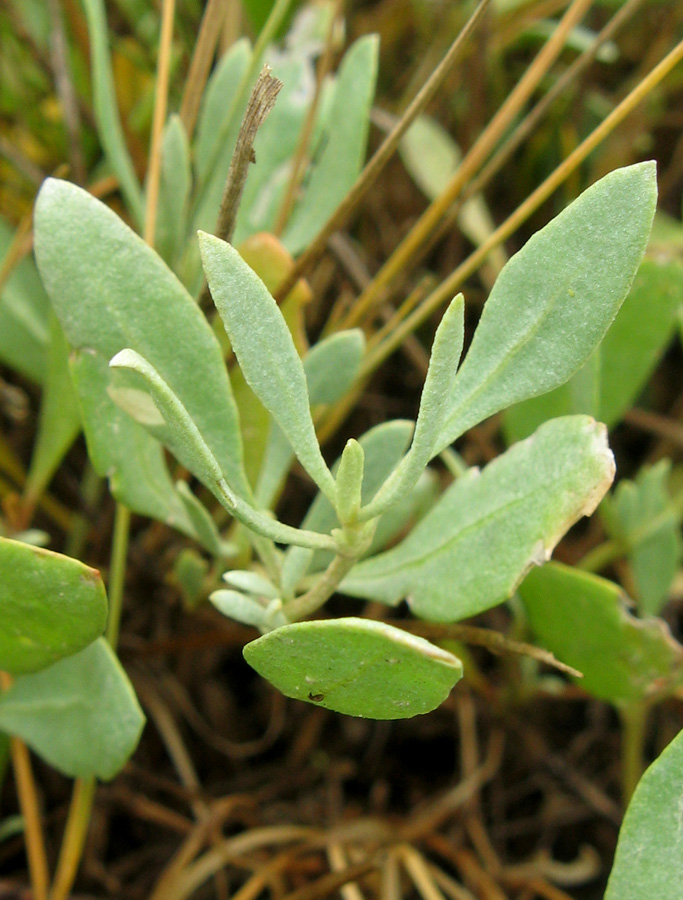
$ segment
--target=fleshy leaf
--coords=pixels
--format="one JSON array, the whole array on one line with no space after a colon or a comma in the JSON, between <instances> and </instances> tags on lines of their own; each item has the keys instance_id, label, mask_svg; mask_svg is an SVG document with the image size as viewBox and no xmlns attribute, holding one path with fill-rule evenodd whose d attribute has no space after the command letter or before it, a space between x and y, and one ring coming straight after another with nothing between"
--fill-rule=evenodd
<instances>
[{"instance_id":1,"label":"fleshy leaf","mask_svg":"<svg viewBox=\"0 0 683 900\"><path fill-rule=\"evenodd\" d=\"M174 267L188 234L188 207L191 185L190 150L185 129L179 116L173 114L165 126L161 154L161 167L155 245L159 254L172 269Z\"/></svg>"},{"instance_id":2,"label":"fleshy leaf","mask_svg":"<svg viewBox=\"0 0 683 900\"><path fill-rule=\"evenodd\" d=\"M39 672L17 677L9 690L0 696L0 729L22 739L42 758L67 776L85 778L92 776L105 780L112 779L123 766L137 745L145 721L131 685L115 655L106 641L101 638L78 653Z\"/></svg>"},{"instance_id":3,"label":"fleshy leaf","mask_svg":"<svg viewBox=\"0 0 683 900\"><path fill-rule=\"evenodd\" d=\"M72 558L16 541L0 538L0 669L14 675L37 671L83 649L103 632L107 617L107 599L99 572Z\"/></svg>"},{"instance_id":4,"label":"fleshy leaf","mask_svg":"<svg viewBox=\"0 0 683 900\"><path fill-rule=\"evenodd\" d=\"M624 596L619 586L606 579L559 564L553 563L532 571L518 588L532 629L540 644L555 654L557 658L582 672L581 687L596 697L617 704L626 704L647 698L680 679L683 663L683 649L673 639L666 624L660 619L639 620L629 613L624 603Z\"/></svg>"},{"instance_id":5,"label":"fleshy leaf","mask_svg":"<svg viewBox=\"0 0 683 900\"><path fill-rule=\"evenodd\" d=\"M577 519L592 512L613 480L614 460L607 444L605 427L585 416L550 420L525 442L519 442L480 471L472 469L458 479L402 543L381 555L364 560L355 566L339 588L345 593L393 605L407 597L414 613L421 618L449 622L471 616L506 600L531 566L545 562L561 537Z\"/></svg>"},{"instance_id":6,"label":"fleshy leaf","mask_svg":"<svg viewBox=\"0 0 683 900\"><path fill-rule=\"evenodd\" d=\"M486 304L470 348L455 381L437 449L442 450L472 426L513 403L542 394L564 383L580 368L601 341L630 288L646 246L656 204L656 174L654 162L645 162L612 172L593 185L542 230L535 234L502 270Z\"/></svg>"},{"instance_id":7,"label":"fleshy leaf","mask_svg":"<svg viewBox=\"0 0 683 900\"><path fill-rule=\"evenodd\" d=\"M35 251L41 275L70 344L81 355L94 356L105 361L96 387L80 381L78 387L85 413L84 391L90 393L84 424L94 462L98 456L106 460L107 468L99 473L114 478L119 468L130 473L125 486L135 491L130 459L137 447L150 438L140 432L132 443L123 445L117 420L106 421L113 405L108 403L102 378L108 378L107 361L123 348L130 347L150 362L184 404L236 492L248 497L249 491L242 465L242 448L236 411L219 343L193 299L161 259L109 209L82 189L63 181L48 179L40 190L35 213ZM93 414L105 421L91 423ZM105 445L101 447L92 446L96 438Z\"/></svg>"},{"instance_id":8,"label":"fleshy leaf","mask_svg":"<svg viewBox=\"0 0 683 900\"><path fill-rule=\"evenodd\" d=\"M625 545L637 592L636 598L641 615L657 615L665 604L681 558L680 517L676 510L668 489L671 464L669 460L661 460L655 466L642 468L635 481L621 480L611 497L606 497L600 509L609 534Z\"/></svg>"},{"instance_id":9,"label":"fleshy leaf","mask_svg":"<svg viewBox=\"0 0 683 900\"><path fill-rule=\"evenodd\" d=\"M208 234L200 233L200 244L204 268L214 301L223 321L234 351L247 382L286 435L301 463L321 489L330 497L334 498L334 481L324 461L314 430L304 369L279 308L263 283L230 244Z\"/></svg>"},{"instance_id":10,"label":"fleshy leaf","mask_svg":"<svg viewBox=\"0 0 683 900\"><path fill-rule=\"evenodd\" d=\"M431 711L445 700L453 686L462 676L462 665L456 657L426 641L384 623L354 618L342 618L297 623L279 628L244 647L245 660L260 674L287 696L312 703L347 715L378 719L395 719L406 718Z\"/></svg>"},{"instance_id":11,"label":"fleshy leaf","mask_svg":"<svg viewBox=\"0 0 683 900\"><path fill-rule=\"evenodd\" d=\"M604 900L642 900L649 897L658 900L679 900L683 881L683 829L681 825L681 798L683 794L683 731L669 745L643 775L631 799L621 827L613 865Z\"/></svg>"},{"instance_id":12,"label":"fleshy leaf","mask_svg":"<svg viewBox=\"0 0 683 900\"><path fill-rule=\"evenodd\" d=\"M683 267L680 262L645 259L639 269L630 292L602 342L587 362L567 383L544 395L527 400L507 410L504 416L504 430L509 443L522 439L532 433L539 424L554 416L576 413L591 414L611 428L619 422L645 385L667 344L674 328L676 311L683 305Z\"/></svg>"}]
</instances>

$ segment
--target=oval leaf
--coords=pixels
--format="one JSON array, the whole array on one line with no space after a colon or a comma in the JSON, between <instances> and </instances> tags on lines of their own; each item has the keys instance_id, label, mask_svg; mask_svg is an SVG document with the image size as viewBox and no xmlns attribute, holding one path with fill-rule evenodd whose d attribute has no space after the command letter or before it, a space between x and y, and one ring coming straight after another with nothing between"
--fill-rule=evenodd
<instances>
[{"instance_id":1,"label":"oval leaf","mask_svg":"<svg viewBox=\"0 0 683 900\"><path fill-rule=\"evenodd\" d=\"M669 745L643 775L630 802L620 832L613 866L604 900L643 900L649 898L660 900L679 900L683 883L683 829L681 825L681 798L683 794L683 731Z\"/></svg>"},{"instance_id":2,"label":"oval leaf","mask_svg":"<svg viewBox=\"0 0 683 900\"><path fill-rule=\"evenodd\" d=\"M683 650L672 637L663 620L652 618L641 620L630 614L624 603L624 596L619 586L606 579L562 565L553 563L531 572L520 586L519 591L532 628L540 643L559 659L584 673L579 685L596 697L619 705L643 700L680 678Z\"/></svg>"},{"instance_id":3,"label":"oval leaf","mask_svg":"<svg viewBox=\"0 0 683 900\"><path fill-rule=\"evenodd\" d=\"M42 669L84 648L103 632L107 617L107 599L99 572L72 558L16 541L0 538L0 652L0 669L16 675Z\"/></svg>"},{"instance_id":4,"label":"oval leaf","mask_svg":"<svg viewBox=\"0 0 683 900\"><path fill-rule=\"evenodd\" d=\"M438 445L441 450L475 424L513 403L545 393L567 381L587 359L604 336L628 292L644 252L653 219L656 202L656 163L647 162L614 171L601 179L537 234L508 262L500 274L486 304L469 351L456 379Z\"/></svg>"},{"instance_id":5,"label":"oval leaf","mask_svg":"<svg viewBox=\"0 0 683 900\"><path fill-rule=\"evenodd\" d=\"M588 417L577 416L549 421L530 438L518 444L489 464L481 473L472 469L456 481L404 541L389 551L359 563L340 587L345 593L394 605L406 596L416 616L449 623L475 614L506 600L530 566L545 562L558 540L578 518L591 513L611 483L615 469L604 427Z\"/></svg>"},{"instance_id":6,"label":"oval leaf","mask_svg":"<svg viewBox=\"0 0 683 900\"><path fill-rule=\"evenodd\" d=\"M431 711L443 702L456 682L462 677L462 664L455 656L420 638L383 623L353 618L294 623L279 628L244 647L245 660L260 674L287 696L312 703L348 715L377 719L395 719L406 718Z\"/></svg>"},{"instance_id":7,"label":"oval leaf","mask_svg":"<svg viewBox=\"0 0 683 900\"><path fill-rule=\"evenodd\" d=\"M82 651L40 672L18 677L11 688L0 697L0 729L22 739L42 758L68 776L83 778L93 776L105 780L111 779L123 766L136 747L144 724L144 718L129 680L108 643L101 637Z\"/></svg>"}]
</instances>

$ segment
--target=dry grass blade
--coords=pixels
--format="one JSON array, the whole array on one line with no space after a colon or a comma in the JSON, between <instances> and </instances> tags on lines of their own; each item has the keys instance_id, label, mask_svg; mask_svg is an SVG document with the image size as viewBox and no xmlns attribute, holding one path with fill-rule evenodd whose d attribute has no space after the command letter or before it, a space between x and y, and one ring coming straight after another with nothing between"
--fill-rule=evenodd
<instances>
[{"instance_id":1,"label":"dry grass blade","mask_svg":"<svg viewBox=\"0 0 683 900\"><path fill-rule=\"evenodd\" d=\"M226 0L208 0L203 16L198 37L195 46L181 102L179 114L189 141L192 139L202 98L223 23L229 4Z\"/></svg>"},{"instance_id":2,"label":"dry grass blade","mask_svg":"<svg viewBox=\"0 0 683 900\"><path fill-rule=\"evenodd\" d=\"M482 0L452 45L447 54L415 97L387 137L365 167L345 198L314 240L299 258L286 280L276 293L278 301L286 297L298 280L320 257L326 248L329 237L344 225L359 202L373 184L397 148L401 139L414 120L426 107L438 90L451 68L462 52L491 0Z\"/></svg>"}]
</instances>

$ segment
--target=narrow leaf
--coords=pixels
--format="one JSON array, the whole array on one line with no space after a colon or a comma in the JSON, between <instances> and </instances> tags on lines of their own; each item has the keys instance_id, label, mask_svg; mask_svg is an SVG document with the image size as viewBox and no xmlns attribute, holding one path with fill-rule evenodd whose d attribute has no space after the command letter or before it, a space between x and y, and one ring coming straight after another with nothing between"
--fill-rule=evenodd
<instances>
[{"instance_id":1,"label":"narrow leaf","mask_svg":"<svg viewBox=\"0 0 683 900\"><path fill-rule=\"evenodd\" d=\"M104 588L99 572L69 557L9 539L0 538L0 669L15 675L39 670L84 648L103 632L107 616L107 602Z\"/></svg>"},{"instance_id":2,"label":"narrow leaf","mask_svg":"<svg viewBox=\"0 0 683 900\"><path fill-rule=\"evenodd\" d=\"M365 347L364 336L360 328L336 333L324 339L311 348L303 361L311 406L335 403L349 390L359 370ZM290 444L277 424L273 423L271 429L256 492L257 501L266 508L271 506L294 459Z\"/></svg>"},{"instance_id":3,"label":"narrow leaf","mask_svg":"<svg viewBox=\"0 0 683 900\"><path fill-rule=\"evenodd\" d=\"M50 326L50 340L47 355L47 369L41 402L39 423L25 488L26 497L34 502L41 494L51 479L80 430L80 415L77 398L69 369L69 349L61 327L56 317L52 314Z\"/></svg>"},{"instance_id":4,"label":"narrow leaf","mask_svg":"<svg viewBox=\"0 0 683 900\"><path fill-rule=\"evenodd\" d=\"M93 776L105 780L113 778L135 750L145 721L131 685L115 655L106 641L100 638L82 651L39 672L17 677L11 688L0 696L0 729L22 739L42 758L67 776L85 778Z\"/></svg>"},{"instance_id":5,"label":"narrow leaf","mask_svg":"<svg viewBox=\"0 0 683 900\"><path fill-rule=\"evenodd\" d=\"M334 498L334 481L322 456L311 417L309 399L304 369L279 308L263 283L230 245L208 234L200 233L200 243L204 268L214 301L223 321L234 351L247 382L284 432L303 466L326 495Z\"/></svg>"},{"instance_id":6,"label":"narrow leaf","mask_svg":"<svg viewBox=\"0 0 683 900\"><path fill-rule=\"evenodd\" d=\"M348 715L377 719L395 719L406 718L431 711L444 701L454 685L462 676L462 665L456 657L426 641L383 623L353 618L294 623L277 629L247 645L243 652L248 663L286 695Z\"/></svg>"},{"instance_id":7,"label":"narrow leaf","mask_svg":"<svg viewBox=\"0 0 683 900\"><path fill-rule=\"evenodd\" d=\"M283 236L283 243L295 255L306 247L333 213L353 184L362 166L366 149L370 112L375 90L378 56L378 36L370 35L360 39L346 52L337 77L332 105L329 115L329 128L323 138L324 148L312 171L303 197L293 214Z\"/></svg>"},{"instance_id":8,"label":"narrow leaf","mask_svg":"<svg viewBox=\"0 0 683 900\"><path fill-rule=\"evenodd\" d=\"M95 114L99 136L112 169L118 179L130 210L140 227L144 218L142 194L126 144L123 130L119 117L108 43L108 31L106 15L103 0L84 0L84 4L91 50L91 63L93 83L93 95Z\"/></svg>"},{"instance_id":9,"label":"narrow leaf","mask_svg":"<svg viewBox=\"0 0 683 900\"><path fill-rule=\"evenodd\" d=\"M464 297L459 293L450 304L439 325L433 343L428 371L423 389L414 435L410 450L370 503L361 512L361 521L380 515L414 487L425 468L434 455L434 448L443 424L444 412L451 395L464 340Z\"/></svg>"},{"instance_id":10,"label":"narrow leaf","mask_svg":"<svg viewBox=\"0 0 683 900\"><path fill-rule=\"evenodd\" d=\"M161 154L161 165L155 243L158 253L170 267L174 269L188 234L188 207L191 185L190 149L185 131L179 116L172 115L166 125L163 136Z\"/></svg>"},{"instance_id":11,"label":"narrow leaf","mask_svg":"<svg viewBox=\"0 0 683 900\"><path fill-rule=\"evenodd\" d=\"M592 512L610 484L614 474L613 457L607 445L605 428L587 417L577 416L548 421L530 439L515 445L488 465L481 473L474 468L458 479L402 543L382 554L360 562L340 586L343 592L393 605L407 597L414 613L421 618L447 622L462 619L494 606L508 598L530 566L544 563L561 537L577 519Z\"/></svg>"},{"instance_id":12,"label":"narrow leaf","mask_svg":"<svg viewBox=\"0 0 683 900\"><path fill-rule=\"evenodd\" d=\"M564 383L586 361L605 334L629 290L646 246L656 204L656 171L652 161L613 171L591 187L525 245L507 264L499 276L487 302L471 346L455 382L437 448L441 450L476 423L515 402L544 393Z\"/></svg>"},{"instance_id":13,"label":"narrow leaf","mask_svg":"<svg viewBox=\"0 0 683 900\"><path fill-rule=\"evenodd\" d=\"M291 543L309 547L330 549L336 547L333 539L287 526L255 508L234 492L199 430L182 403L150 363L133 350L125 349L113 358L110 365L115 368L128 369L129 380L123 384L114 385L109 389L115 401L133 418L165 444L183 464L197 475L231 514L258 534L279 542Z\"/></svg>"}]
</instances>

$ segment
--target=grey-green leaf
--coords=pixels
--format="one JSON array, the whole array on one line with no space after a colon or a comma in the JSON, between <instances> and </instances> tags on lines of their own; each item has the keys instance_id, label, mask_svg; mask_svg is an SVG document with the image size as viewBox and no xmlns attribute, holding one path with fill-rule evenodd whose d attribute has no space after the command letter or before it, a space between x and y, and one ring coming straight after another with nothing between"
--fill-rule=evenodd
<instances>
[{"instance_id":1,"label":"grey-green leaf","mask_svg":"<svg viewBox=\"0 0 683 900\"><path fill-rule=\"evenodd\" d=\"M617 705L623 705L644 700L680 680L683 657L683 649L673 638L663 620L654 618L640 620L627 611L622 590L611 581L580 570L554 563L532 571L520 586L519 591L532 629L539 643L564 662L584 673L579 685L594 696Z\"/></svg>"},{"instance_id":2,"label":"grey-green leaf","mask_svg":"<svg viewBox=\"0 0 683 900\"><path fill-rule=\"evenodd\" d=\"M681 825L681 805L683 794L683 731L668 746L643 775L632 797L621 827L615 857L604 900L679 900L683 881L683 829Z\"/></svg>"},{"instance_id":3,"label":"grey-green leaf","mask_svg":"<svg viewBox=\"0 0 683 900\"><path fill-rule=\"evenodd\" d=\"M351 386L359 370L365 347L364 334L359 328L335 333L320 341L310 349L303 361L311 406L334 403L342 397ZM270 507L294 458L291 447L278 425L272 423L265 455L255 493L257 501L264 507Z\"/></svg>"},{"instance_id":4,"label":"grey-green leaf","mask_svg":"<svg viewBox=\"0 0 683 900\"><path fill-rule=\"evenodd\" d=\"M592 414L611 428L619 422L645 385L667 344L674 328L676 312L683 304L683 267L680 262L647 258L642 262L630 291L603 341L585 364L567 383L544 395L527 400L508 409L504 416L504 430L510 443L528 436L544 421L554 416L576 413Z\"/></svg>"},{"instance_id":5,"label":"grey-green leaf","mask_svg":"<svg viewBox=\"0 0 683 900\"><path fill-rule=\"evenodd\" d=\"M315 704L347 715L377 719L402 719L431 711L443 702L462 675L462 664L456 657L426 641L384 623L354 618L343 618L297 623L279 628L247 645L243 652L248 663L287 696Z\"/></svg>"},{"instance_id":6,"label":"grey-green leaf","mask_svg":"<svg viewBox=\"0 0 683 900\"><path fill-rule=\"evenodd\" d=\"M93 776L105 780L113 778L136 748L144 723L144 718L131 685L115 655L106 641L100 638L82 651L39 672L17 677L9 690L0 696L0 729L22 739L41 757L67 776L85 778Z\"/></svg>"},{"instance_id":7,"label":"grey-green leaf","mask_svg":"<svg viewBox=\"0 0 683 900\"><path fill-rule=\"evenodd\" d=\"M439 325L433 343L428 370L423 390L413 438L409 451L369 504L361 510L360 519L365 520L378 516L412 490L427 465L434 455L434 449L443 423L444 413L453 389L464 340L464 297L460 294L453 299Z\"/></svg>"},{"instance_id":8,"label":"grey-green leaf","mask_svg":"<svg viewBox=\"0 0 683 900\"><path fill-rule=\"evenodd\" d=\"M16 541L0 538L0 669L14 675L37 671L84 648L103 632L107 616L107 599L99 572L72 558Z\"/></svg>"},{"instance_id":9,"label":"grey-green leaf","mask_svg":"<svg viewBox=\"0 0 683 900\"><path fill-rule=\"evenodd\" d=\"M236 492L248 497L249 489L243 469L241 440L236 410L219 343L193 299L157 254L135 235L111 210L83 190L67 182L49 179L40 190L35 213L35 245L39 270L70 344L78 351L102 356L107 362L119 351L129 346L150 362L188 410ZM112 424L108 441L114 445L118 437Z\"/></svg>"},{"instance_id":10,"label":"grey-green leaf","mask_svg":"<svg viewBox=\"0 0 683 900\"><path fill-rule=\"evenodd\" d=\"M204 268L214 301L223 321L233 349L247 382L286 435L301 463L325 494L334 498L334 481L321 454L312 420L305 373L288 328L276 303L261 280L245 262L231 245L211 235L200 233L200 244Z\"/></svg>"},{"instance_id":11,"label":"grey-green leaf","mask_svg":"<svg viewBox=\"0 0 683 900\"><path fill-rule=\"evenodd\" d=\"M447 622L471 616L506 600L531 566L544 563L561 537L577 519L592 512L612 481L615 465L606 440L606 428L588 417L575 416L548 421L530 439L515 445L488 465L481 473L474 468L459 478L403 542L386 552L358 563L340 586L345 593L394 605L406 597L414 613L421 618Z\"/></svg>"},{"instance_id":12,"label":"grey-green leaf","mask_svg":"<svg viewBox=\"0 0 683 900\"><path fill-rule=\"evenodd\" d=\"M166 125L163 136L161 154L161 164L155 242L155 246L159 254L171 268L175 267L188 234L188 206L192 181L190 162L190 150L185 129L179 116L172 115Z\"/></svg>"},{"instance_id":13,"label":"grey-green leaf","mask_svg":"<svg viewBox=\"0 0 683 900\"><path fill-rule=\"evenodd\" d=\"M604 336L630 288L646 246L656 205L656 168L652 161L614 171L597 182L536 235L504 266L489 297L469 351L459 372L447 408L447 417L437 445L441 450L473 425L509 405L546 392L564 383L581 367Z\"/></svg>"},{"instance_id":14,"label":"grey-green leaf","mask_svg":"<svg viewBox=\"0 0 683 900\"><path fill-rule=\"evenodd\" d=\"M378 36L370 35L359 39L346 53L338 74L329 117L329 127L323 138L325 145L319 159L314 166L304 194L283 235L283 242L292 254L296 255L308 245L335 210L353 184L362 166L368 135L370 111L374 95L378 60Z\"/></svg>"}]
</instances>

